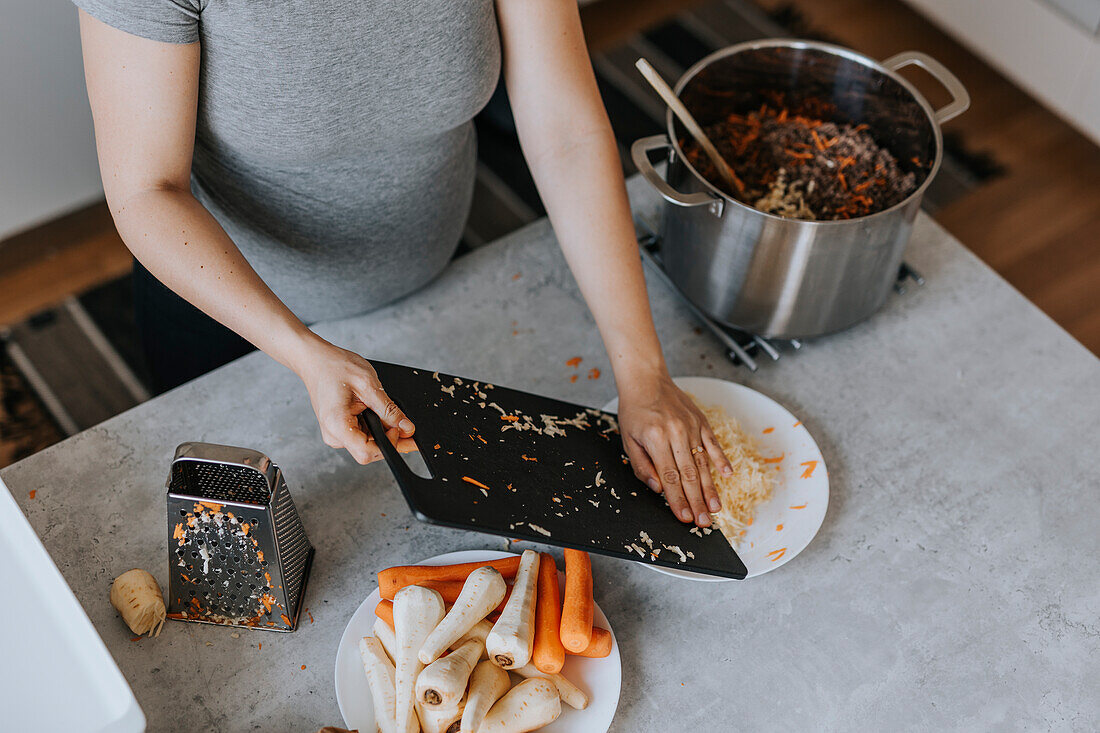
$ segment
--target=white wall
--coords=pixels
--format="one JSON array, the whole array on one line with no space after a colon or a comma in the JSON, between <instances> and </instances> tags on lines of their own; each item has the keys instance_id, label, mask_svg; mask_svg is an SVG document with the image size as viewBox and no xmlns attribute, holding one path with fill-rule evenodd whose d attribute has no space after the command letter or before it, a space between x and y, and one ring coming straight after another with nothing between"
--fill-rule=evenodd
<instances>
[{"instance_id":1,"label":"white wall","mask_svg":"<svg viewBox=\"0 0 1100 733\"><path fill-rule=\"evenodd\" d=\"M90 203L102 196L94 146L91 117L84 87L76 8L67 0L0 0L0 238L4 237Z\"/></svg>"},{"instance_id":2,"label":"white wall","mask_svg":"<svg viewBox=\"0 0 1100 733\"><path fill-rule=\"evenodd\" d=\"M911 4L1061 116L1100 144L1100 38L1091 26L1091 6L1100 0L1089 0L1072 14L1035 0L907 0Z\"/></svg>"}]
</instances>

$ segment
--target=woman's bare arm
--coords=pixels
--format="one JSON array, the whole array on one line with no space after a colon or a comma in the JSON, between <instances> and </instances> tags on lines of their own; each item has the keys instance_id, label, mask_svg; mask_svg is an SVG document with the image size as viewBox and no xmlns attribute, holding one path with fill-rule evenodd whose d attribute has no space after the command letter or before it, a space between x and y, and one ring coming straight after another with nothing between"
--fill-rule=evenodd
<instances>
[{"instance_id":1,"label":"woman's bare arm","mask_svg":"<svg viewBox=\"0 0 1100 733\"><path fill-rule=\"evenodd\" d=\"M725 471L732 470L700 411L670 380L653 323L615 140L602 104L583 37L576 0L496 0L504 51L504 75L523 150L566 258L595 319L610 358L620 395L620 419L625 447L638 476L667 497L673 510L683 520L709 526L708 512L720 507L709 474L709 460Z\"/></svg>"},{"instance_id":2,"label":"woman's bare arm","mask_svg":"<svg viewBox=\"0 0 1100 733\"><path fill-rule=\"evenodd\" d=\"M211 214L193 197L189 186L196 123L200 44L170 44L147 40L119 31L80 11L80 24L85 74L105 195L120 236L137 259L167 287L298 374L306 383L326 444L347 448L360 463L379 458L380 452L357 427L355 416L369 405L395 433L402 420L401 435L412 435L412 425L386 395L367 361L318 338L268 288Z\"/></svg>"}]
</instances>

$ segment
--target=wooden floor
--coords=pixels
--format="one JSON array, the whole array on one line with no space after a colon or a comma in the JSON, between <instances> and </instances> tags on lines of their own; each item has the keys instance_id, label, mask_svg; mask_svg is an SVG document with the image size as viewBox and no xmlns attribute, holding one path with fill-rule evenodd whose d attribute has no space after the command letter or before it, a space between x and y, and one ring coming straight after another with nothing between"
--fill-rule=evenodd
<instances>
[{"instance_id":1,"label":"wooden floor","mask_svg":"<svg viewBox=\"0 0 1100 733\"><path fill-rule=\"evenodd\" d=\"M973 96L972 108L948 127L962 132L968 148L991 151L1006 168L1007 174L982 186L935 214L943 225L1096 354L1100 349L1100 149L1010 83L899 0L753 0L765 10L794 5L809 21L812 28L879 59L907 49L925 50L959 75ZM119 275L129 268L129 258L101 204L0 244L0 326L16 322L41 309ZM701 0L599 0L581 10L592 47L610 47L643 27L657 24ZM921 84L935 103L938 99L933 84Z\"/></svg>"},{"instance_id":2,"label":"wooden floor","mask_svg":"<svg viewBox=\"0 0 1100 733\"><path fill-rule=\"evenodd\" d=\"M99 202L0 242L0 327L12 325L63 301L69 296L79 294L123 275L130 270L132 259L113 226L106 203Z\"/></svg>"}]
</instances>

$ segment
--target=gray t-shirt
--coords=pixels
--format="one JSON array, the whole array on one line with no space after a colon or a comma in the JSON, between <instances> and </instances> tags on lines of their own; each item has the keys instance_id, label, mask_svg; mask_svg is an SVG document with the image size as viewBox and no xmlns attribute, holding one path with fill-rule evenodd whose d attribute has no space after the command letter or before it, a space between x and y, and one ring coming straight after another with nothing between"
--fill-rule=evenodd
<instances>
[{"instance_id":1,"label":"gray t-shirt","mask_svg":"<svg viewBox=\"0 0 1100 733\"><path fill-rule=\"evenodd\" d=\"M343 317L376 308L423 286L443 269L456 248L469 210L476 162L476 144L471 119L490 97L499 76L501 54L493 0L299 0L287 3L250 0L74 0L87 13L122 31L157 41L201 44L200 90L191 186L196 197L216 218L271 289L305 322Z\"/></svg>"}]
</instances>

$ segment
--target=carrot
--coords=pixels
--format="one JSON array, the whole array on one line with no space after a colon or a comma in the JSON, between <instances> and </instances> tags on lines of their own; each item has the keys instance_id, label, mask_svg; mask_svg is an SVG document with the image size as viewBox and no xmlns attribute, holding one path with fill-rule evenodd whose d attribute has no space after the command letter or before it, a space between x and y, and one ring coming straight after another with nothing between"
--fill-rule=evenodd
<instances>
[{"instance_id":1,"label":"carrot","mask_svg":"<svg viewBox=\"0 0 1100 733\"><path fill-rule=\"evenodd\" d=\"M565 550L566 579L564 599L560 627L560 639L566 650L580 652L587 648L591 640L594 608L592 575L590 558L587 552L570 549Z\"/></svg>"},{"instance_id":2,"label":"carrot","mask_svg":"<svg viewBox=\"0 0 1100 733\"><path fill-rule=\"evenodd\" d=\"M394 625L393 616L393 604L391 600L382 599L377 605L375 611L375 616L387 623L392 629Z\"/></svg>"},{"instance_id":3,"label":"carrot","mask_svg":"<svg viewBox=\"0 0 1100 733\"><path fill-rule=\"evenodd\" d=\"M564 654L589 658L604 658L609 656L612 646L612 634L606 629L593 626L591 639L587 647L578 652L564 650ZM392 601L383 600L376 606L375 615L392 629ZM538 667L538 660L540 645L540 636L543 628L540 616L541 608L536 611L535 666ZM538 590L538 598L544 598L543 589L541 585ZM496 614L489 614L488 619L494 622ZM553 673L539 668L539 669L549 674ZM557 595L560 599L560 590Z\"/></svg>"},{"instance_id":4,"label":"carrot","mask_svg":"<svg viewBox=\"0 0 1100 733\"><path fill-rule=\"evenodd\" d=\"M477 568L487 566L495 568L508 580L514 578L519 566L519 556L513 556L485 562L474 562L441 566L433 566L417 565L392 567L378 572L379 588L383 598L392 599L398 590L409 585L418 585L426 581L464 581Z\"/></svg>"},{"instance_id":5,"label":"carrot","mask_svg":"<svg viewBox=\"0 0 1100 733\"><path fill-rule=\"evenodd\" d=\"M552 556L542 552L540 559L536 600L535 635L532 661L540 671L548 673L560 672L565 660L565 651L560 638L561 608L561 596L556 565Z\"/></svg>"},{"instance_id":6,"label":"carrot","mask_svg":"<svg viewBox=\"0 0 1100 733\"><path fill-rule=\"evenodd\" d=\"M609 630L593 626L591 640L588 646L583 650L579 652L567 652L568 654L582 657L593 658L604 658L610 655L612 647L612 636Z\"/></svg>"},{"instance_id":7,"label":"carrot","mask_svg":"<svg viewBox=\"0 0 1100 733\"><path fill-rule=\"evenodd\" d=\"M448 605L453 605L458 599L464 585L464 581L434 581L427 580L416 583L415 585L435 590L441 594ZM511 592L511 585L506 590L505 600L495 607L494 611L497 612L501 611ZM383 593L383 598L387 600L392 600L392 594Z\"/></svg>"}]
</instances>

